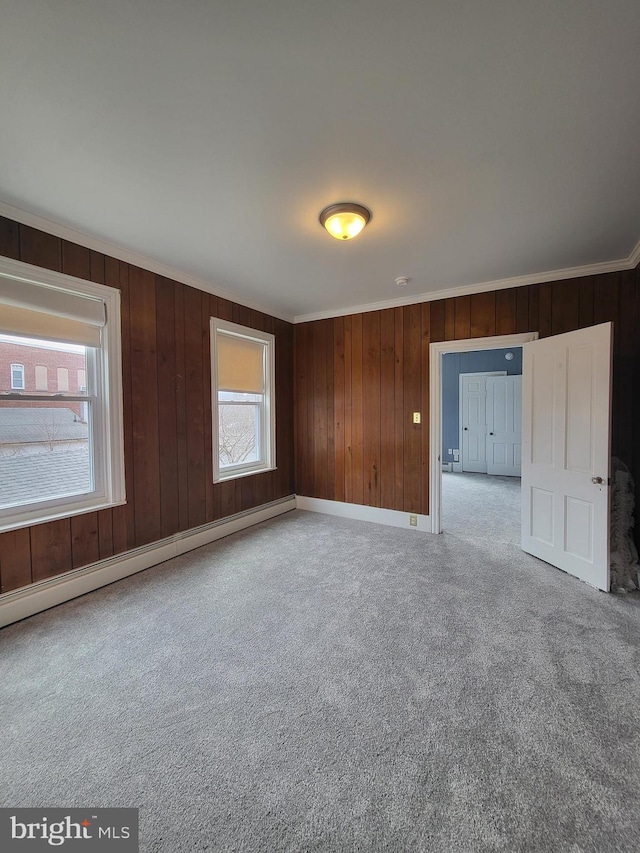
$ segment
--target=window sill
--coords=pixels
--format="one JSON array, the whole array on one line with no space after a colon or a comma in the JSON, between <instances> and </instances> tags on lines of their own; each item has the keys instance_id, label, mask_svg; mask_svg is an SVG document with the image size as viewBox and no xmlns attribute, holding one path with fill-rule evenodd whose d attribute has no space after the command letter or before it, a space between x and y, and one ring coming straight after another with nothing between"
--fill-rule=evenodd
<instances>
[{"instance_id":1,"label":"window sill","mask_svg":"<svg viewBox=\"0 0 640 853\"><path fill-rule=\"evenodd\" d=\"M127 503L126 499L120 500L109 500L102 498L80 502L70 506L62 506L58 509L52 508L38 512L34 511L16 512L12 517L5 519L0 518L0 533L72 517L90 512L123 505Z\"/></svg>"},{"instance_id":2,"label":"window sill","mask_svg":"<svg viewBox=\"0 0 640 853\"><path fill-rule=\"evenodd\" d=\"M216 479L213 480L214 484L226 482L233 480L250 476L253 476L277 470L277 466L273 466L269 467L264 467L253 469L246 471L234 471L230 473L221 475Z\"/></svg>"}]
</instances>

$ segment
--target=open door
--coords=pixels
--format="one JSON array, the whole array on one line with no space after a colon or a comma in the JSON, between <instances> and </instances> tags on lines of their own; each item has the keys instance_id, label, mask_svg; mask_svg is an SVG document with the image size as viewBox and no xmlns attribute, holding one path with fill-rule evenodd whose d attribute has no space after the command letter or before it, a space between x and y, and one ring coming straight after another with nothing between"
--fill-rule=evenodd
<instances>
[{"instance_id":1,"label":"open door","mask_svg":"<svg viewBox=\"0 0 640 853\"><path fill-rule=\"evenodd\" d=\"M522 549L602 590L609 591L609 508L612 324L608 323L523 344L522 461Z\"/></svg>"}]
</instances>

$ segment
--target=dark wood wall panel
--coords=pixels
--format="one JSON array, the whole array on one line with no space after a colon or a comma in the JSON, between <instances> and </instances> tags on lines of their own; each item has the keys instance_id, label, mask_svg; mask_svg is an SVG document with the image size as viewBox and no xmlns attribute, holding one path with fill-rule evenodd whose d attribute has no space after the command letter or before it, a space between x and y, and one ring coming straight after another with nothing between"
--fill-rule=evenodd
<instances>
[{"instance_id":1,"label":"dark wood wall panel","mask_svg":"<svg viewBox=\"0 0 640 853\"><path fill-rule=\"evenodd\" d=\"M363 398L363 455L364 477L364 500L367 505L380 506L380 494L381 490L380 477L381 463L380 459L381 437L381 397L380 393L382 356L380 344L380 312L371 312L363 315L363 384L367 391Z\"/></svg>"},{"instance_id":2,"label":"dark wood wall panel","mask_svg":"<svg viewBox=\"0 0 640 853\"><path fill-rule=\"evenodd\" d=\"M517 295L515 289L510 289L496 292L496 303L495 307L496 321L496 329L495 334L500 335L512 334L516 332L517 321L516 314Z\"/></svg>"},{"instance_id":3,"label":"dark wood wall panel","mask_svg":"<svg viewBox=\"0 0 640 853\"><path fill-rule=\"evenodd\" d=\"M91 250L63 240L61 248L62 254L62 272L68 275L80 278L91 280Z\"/></svg>"},{"instance_id":4,"label":"dark wood wall panel","mask_svg":"<svg viewBox=\"0 0 640 853\"><path fill-rule=\"evenodd\" d=\"M395 491L395 402L395 319L393 310L380 313L380 364L379 387L380 423L379 438L379 456L380 462L378 471L379 481L379 506L387 506L394 501ZM338 475L335 482L338 483Z\"/></svg>"},{"instance_id":5,"label":"dark wood wall panel","mask_svg":"<svg viewBox=\"0 0 640 853\"><path fill-rule=\"evenodd\" d=\"M304 324L296 327L296 489L300 494L412 512L428 514L429 414L429 344L433 341L455 340L537 330L542 337L609 321L614 322L614 373L612 451L632 469L636 482L640 483L640 269L634 270L488 292ZM324 474L328 461L323 427L329 411L334 410L335 434L333 492ZM309 372L308 365L327 359L330 350L333 354L335 379L333 389ZM412 413L421 412L421 425L412 424Z\"/></svg>"},{"instance_id":6,"label":"dark wood wall panel","mask_svg":"<svg viewBox=\"0 0 640 853\"><path fill-rule=\"evenodd\" d=\"M413 424L413 413L421 411L421 392L423 381L421 374L421 305L408 306L403 309L404 319L404 341L403 354L404 376L403 382L404 392L404 492L403 507L406 511L419 512L422 482L421 481L421 437L422 425Z\"/></svg>"},{"instance_id":7,"label":"dark wood wall panel","mask_svg":"<svg viewBox=\"0 0 640 853\"><path fill-rule=\"evenodd\" d=\"M452 318L452 329L455 329L455 308L456 302L453 300L438 300L430 303L430 320L431 340L435 342L439 342L447 340L451 340L455 338L455 331L452 331L448 338L447 333L445 319L445 314L451 314Z\"/></svg>"},{"instance_id":8,"label":"dark wood wall panel","mask_svg":"<svg viewBox=\"0 0 640 853\"><path fill-rule=\"evenodd\" d=\"M363 317L360 313L352 318L351 331L351 439L350 453L351 457L351 486L353 503L362 504L364 500L364 466L363 443L363 376L362 353Z\"/></svg>"},{"instance_id":9,"label":"dark wood wall panel","mask_svg":"<svg viewBox=\"0 0 640 853\"><path fill-rule=\"evenodd\" d=\"M177 390L176 384L175 291L172 281L159 276L156 282L156 324L158 411L158 438L161 451L159 458L159 480L161 533L164 538L180 530L178 473Z\"/></svg>"},{"instance_id":10,"label":"dark wood wall panel","mask_svg":"<svg viewBox=\"0 0 640 853\"><path fill-rule=\"evenodd\" d=\"M98 512L98 532L99 554L100 559L108 558L114 554L113 533L113 517L111 509L106 509Z\"/></svg>"},{"instance_id":11,"label":"dark wood wall panel","mask_svg":"<svg viewBox=\"0 0 640 853\"><path fill-rule=\"evenodd\" d=\"M21 224L19 228L20 242L20 260L30 264L60 272L62 267L62 239Z\"/></svg>"},{"instance_id":12,"label":"dark wood wall panel","mask_svg":"<svg viewBox=\"0 0 640 853\"><path fill-rule=\"evenodd\" d=\"M426 432L412 421L413 412L420 412L423 418L428 418L428 378L432 304L425 304L343 317L298 325L295 329L295 365L296 489L298 493L326 499L420 512L428 505L428 448L423 452ZM445 316L442 304L441 326L444 333Z\"/></svg>"},{"instance_id":13,"label":"dark wood wall panel","mask_svg":"<svg viewBox=\"0 0 640 853\"><path fill-rule=\"evenodd\" d=\"M335 500L345 501L345 355L344 318L340 317L333 324L333 333L334 337L333 344L334 356L333 360L334 378L334 453L335 463L334 468Z\"/></svg>"},{"instance_id":14,"label":"dark wood wall panel","mask_svg":"<svg viewBox=\"0 0 640 853\"><path fill-rule=\"evenodd\" d=\"M404 364L402 356L404 344L404 311L401 307L393 309L395 339L394 350L394 379L395 383L394 392L394 425L393 438L391 435L383 437L383 440L393 440L395 445L394 460L395 465L394 480L394 492L395 498L392 506L402 506L404 502L404 445L405 429L404 406Z\"/></svg>"},{"instance_id":15,"label":"dark wood wall panel","mask_svg":"<svg viewBox=\"0 0 640 853\"><path fill-rule=\"evenodd\" d=\"M201 309L202 311L201 293L193 288L185 288L184 311L185 341L189 344L185 348L185 391L187 416L186 427L187 449L188 523L189 528L204 524L206 520L206 508L204 418L204 371L207 365L203 364Z\"/></svg>"},{"instance_id":16,"label":"dark wood wall panel","mask_svg":"<svg viewBox=\"0 0 640 853\"><path fill-rule=\"evenodd\" d=\"M353 502L353 460L351 451L352 435L352 420L353 412L352 389L353 380L352 363L352 318L347 316L344 320L344 346L345 396L345 410L344 417L345 421L344 434L345 480L345 502ZM301 452L308 446L309 439L302 433L303 446Z\"/></svg>"},{"instance_id":17,"label":"dark wood wall panel","mask_svg":"<svg viewBox=\"0 0 640 853\"><path fill-rule=\"evenodd\" d=\"M20 227L18 223L4 217L0 217L0 255L16 260L20 260Z\"/></svg>"},{"instance_id":18,"label":"dark wood wall panel","mask_svg":"<svg viewBox=\"0 0 640 853\"><path fill-rule=\"evenodd\" d=\"M187 416L185 366L185 335L184 312L184 297L186 287L174 287L175 312L174 323L176 363L175 368L176 437L177 441L176 461L178 476L178 530L188 529L189 525L187 430Z\"/></svg>"},{"instance_id":19,"label":"dark wood wall panel","mask_svg":"<svg viewBox=\"0 0 640 853\"><path fill-rule=\"evenodd\" d=\"M156 299L155 276L136 267L131 267L129 278L130 345L132 402L133 487L137 505L144 508L144 512L135 512L135 541L138 545L156 541L161 538L161 526L159 460L160 451L158 432L158 393L164 389L158 389L156 338Z\"/></svg>"},{"instance_id":20,"label":"dark wood wall panel","mask_svg":"<svg viewBox=\"0 0 640 853\"><path fill-rule=\"evenodd\" d=\"M313 327L313 369L312 382L319 392L314 398L313 427L315 438L316 452L314 458L314 477L320 497L325 498L329 495L328 484L328 417L330 401L327 384L327 355L328 343L326 335L327 331L327 321L321 321Z\"/></svg>"},{"instance_id":21,"label":"dark wood wall panel","mask_svg":"<svg viewBox=\"0 0 640 853\"><path fill-rule=\"evenodd\" d=\"M429 493L427 485L429 481L429 428L428 430L430 407L429 390L431 327L430 323L431 315L429 303L423 303L421 307L421 404L420 408L423 426L419 430L421 441L421 447L420 462L421 466L420 479L421 486L420 499L420 512L428 515L429 499Z\"/></svg>"},{"instance_id":22,"label":"dark wood wall panel","mask_svg":"<svg viewBox=\"0 0 640 853\"><path fill-rule=\"evenodd\" d=\"M454 335L450 338L446 338L446 328L444 340L451 339L466 339L472 337L471 310L471 296L462 296L454 299L445 301L445 317L448 310L448 303L453 302L452 308L454 315Z\"/></svg>"},{"instance_id":23,"label":"dark wood wall panel","mask_svg":"<svg viewBox=\"0 0 640 853\"><path fill-rule=\"evenodd\" d=\"M7 532L0 535L0 592L4 593L27 585L32 582L32 570L30 530L26 528Z\"/></svg>"},{"instance_id":24,"label":"dark wood wall panel","mask_svg":"<svg viewBox=\"0 0 640 853\"><path fill-rule=\"evenodd\" d=\"M474 294L470 296L470 338L492 336L496 334L496 312L497 292L486 292L484 293Z\"/></svg>"},{"instance_id":25,"label":"dark wood wall panel","mask_svg":"<svg viewBox=\"0 0 640 853\"><path fill-rule=\"evenodd\" d=\"M52 576L73 568L72 557L72 543L70 519L66 518L38 525L31 528L31 548L32 578L34 582L46 579Z\"/></svg>"},{"instance_id":26,"label":"dark wood wall panel","mask_svg":"<svg viewBox=\"0 0 640 853\"><path fill-rule=\"evenodd\" d=\"M105 258L105 281L108 286L119 288L121 293L122 356L123 366L123 413L125 444L125 474L127 503L112 510L114 553L119 553L135 547L135 506L133 440L131 351L130 334L131 322L130 318L129 279L129 268L127 264L111 258Z\"/></svg>"},{"instance_id":27,"label":"dark wood wall panel","mask_svg":"<svg viewBox=\"0 0 640 853\"><path fill-rule=\"evenodd\" d=\"M7 219L0 217L0 255L118 288L121 294L124 425L127 504L0 534L0 592L7 592L128 550L294 493L294 449L293 388L294 366L293 326L289 323L222 299ZM276 470L216 485L212 481L210 327L212 315L276 334ZM335 491L335 460L333 392L335 367L332 349L318 369L324 377L323 394L332 398L331 405L317 415L322 419L331 418L331 428L326 430L324 462L326 493ZM333 321L327 321L320 336L333 335Z\"/></svg>"},{"instance_id":28,"label":"dark wood wall panel","mask_svg":"<svg viewBox=\"0 0 640 853\"><path fill-rule=\"evenodd\" d=\"M71 518L72 560L73 568L78 568L97 561L100 557L98 518L97 511L76 516Z\"/></svg>"},{"instance_id":29,"label":"dark wood wall panel","mask_svg":"<svg viewBox=\"0 0 640 853\"><path fill-rule=\"evenodd\" d=\"M516 333L522 333L529 330L529 293L526 287L516 288Z\"/></svg>"}]
</instances>

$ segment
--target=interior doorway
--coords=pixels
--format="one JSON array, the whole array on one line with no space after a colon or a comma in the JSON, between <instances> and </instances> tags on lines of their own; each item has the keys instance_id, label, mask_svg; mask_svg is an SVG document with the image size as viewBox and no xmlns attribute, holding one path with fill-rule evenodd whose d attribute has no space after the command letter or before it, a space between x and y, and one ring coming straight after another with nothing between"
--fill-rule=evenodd
<instances>
[{"instance_id":1,"label":"interior doorway","mask_svg":"<svg viewBox=\"0 0 640 853\"><path fill-rule=\"evenodd\" d=\"M476 535L508 535L509 541L516 535L520 516L519 481L513 472L513 466L519 462L513 438L513 418L510 423L511 437L507 428L508 415L500 419L500 400L505 413L508 407L506 401L512 391L492 389L491 413L488 419L482 409L486 409L487 384L509 376L509 362L515 360L515 354L522 344L538 339L537 332L435 343L430 345L430 520L432 533L442 533L443 487L452 523L459 524L469 531L477 524ZM484 373L485 388L482 395L473 387L477 401L470 407L475 428L475 439L464 442L464 411L459 390L453 399L450 379L453 373L457 388L465 386L460 378L464 373ZM476 458L475 469L464 472L465 450L468 457L472 451ZM502 461L504 474L491 465L492 474L487 473L487 456L492 461ZM449 365L444 362L445 355L457 354L457 363ZM485 512L473 512L474 504L484 506ZM451 425L451 412L455 412L455 425ZM507 352L513 353L514 359L505 359ZM521 367L512 370L512 374L521 373Z\"/></svg>"},{"instance_id":2,"label":"interior doorway","mask_svg":"<svg viewBox=\"0 0 640 853\"><path fill-rule=\"evenodd\" d=\"M444 531L461 537L519 544L521 523L520 516L521 498L520 487L522 426L521 411L522 347L513 347L443 353L442 358L442 526Z\"/></svg>"},{"instance_id":3,"label":"interior doorway","mask_svg":"<svg viewBox=\"0 0 640 853\"><path fill-rule=\"evenodd\" d=\"M430 347L430 528L433 533L442 533L442 362L443 353L523 345L522 390L521 549L603 591L610 588L610 538L612 327L611 322L537 339L537 333L434 343Z\"/></svg>"}]
</instances>

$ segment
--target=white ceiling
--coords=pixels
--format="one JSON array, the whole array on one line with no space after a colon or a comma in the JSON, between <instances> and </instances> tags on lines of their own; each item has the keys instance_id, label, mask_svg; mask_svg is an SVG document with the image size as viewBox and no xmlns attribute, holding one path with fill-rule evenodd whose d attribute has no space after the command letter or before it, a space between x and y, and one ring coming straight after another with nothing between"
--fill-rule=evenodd
<instances>
[{"instance_id":1,"label":"white ceiling","mask_svg":"<svg viewBox=\"0 0 640 853\"><path fill-rule=\"evenodd\" d=\"M402 297L407 300L444 289L630 258L640 235L640 1L629 0L235 0L0 0L0 195L5 202L133 251L285 317L331 312ZM373 221L357 240L341 244L322 230L316 217L325 205L348 199L370 207ZM399 292L394 277L409 276L409 286Z\"/></svg>"}]
</instances>

